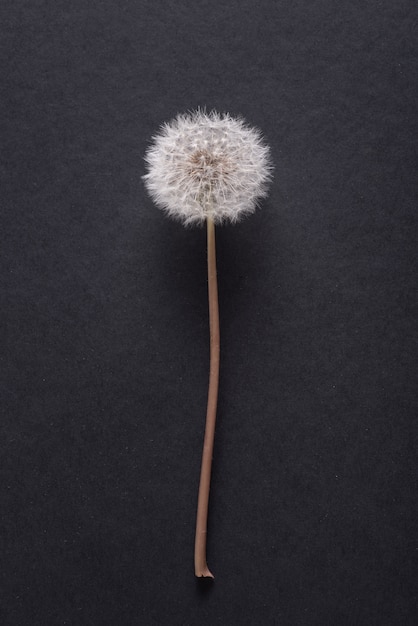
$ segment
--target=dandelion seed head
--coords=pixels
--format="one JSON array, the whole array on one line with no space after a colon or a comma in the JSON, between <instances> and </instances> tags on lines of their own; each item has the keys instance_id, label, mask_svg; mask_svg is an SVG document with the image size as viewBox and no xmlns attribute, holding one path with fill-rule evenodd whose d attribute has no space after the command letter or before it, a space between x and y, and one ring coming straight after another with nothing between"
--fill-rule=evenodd
<instances>
[{"instance_id":1,"label":"dandelion seed head","mask_svg":"<svg viewBox=\"0 0 418 626\"><path fill-rule=\"evenodd\" d=\"M181 221L186 225L201 224L209 216L218 224L226 221L235 222L245 215L252 213L262 198L266 196L272 170L269 147L264 143L259 130L248 126L244 120L215 112L207 113L199 110L187 114L179 115L169 123L165 123L154 137L145 157L147 172L143 178L147 189L154 202L170 216Z\"/></svg>"}]
</instances>

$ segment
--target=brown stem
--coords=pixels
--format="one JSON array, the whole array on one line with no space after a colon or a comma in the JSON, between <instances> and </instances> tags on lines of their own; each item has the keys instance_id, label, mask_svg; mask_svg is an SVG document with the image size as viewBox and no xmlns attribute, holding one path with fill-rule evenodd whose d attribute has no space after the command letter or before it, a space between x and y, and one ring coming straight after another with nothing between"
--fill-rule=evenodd
<instances>
[{"instance_id":1,"label":"brown stem","mask_svg":"<svg viewBox=\"0 0 418 626\"><path fill-rule=\"evenodd\" d=\"M208 286L209 308L210 343L210 368L208 398L205 433L203 449L197 511L195 545L195 576L214 578L206 563L206 547L208 506L216 417L219 380L220 345L219 314L216 263L215 227L213 220L208 216L207 223Z\"/></svg>"}]
</instances>

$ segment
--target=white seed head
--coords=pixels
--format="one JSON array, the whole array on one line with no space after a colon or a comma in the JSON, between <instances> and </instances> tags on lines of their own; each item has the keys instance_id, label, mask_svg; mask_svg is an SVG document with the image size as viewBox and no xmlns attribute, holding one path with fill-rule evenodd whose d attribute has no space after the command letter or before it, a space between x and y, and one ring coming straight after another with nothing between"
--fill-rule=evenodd
<instances>
[{"instance_id":1,"label":"white seed head","mask_svg":"<svg viewBox=\"0 0 418 626\"><path fill-rule=\"evenodd\" d=\"M153 138L153 142L146 153L147 174L143 178L148 192L159 208L165 210L169 216L182 221L185 225L202 224L209 215L217 224L227 221L235 222L245 215L253 213L259 200L267 195L267 187L271 177L272 168L269 148L262 140L261 133L256 129L248 126L243 119L232 118L229 114L209 113L198 110L187 114L179 115L169 123L165 123Z\"/></svg>"}]
</instances>

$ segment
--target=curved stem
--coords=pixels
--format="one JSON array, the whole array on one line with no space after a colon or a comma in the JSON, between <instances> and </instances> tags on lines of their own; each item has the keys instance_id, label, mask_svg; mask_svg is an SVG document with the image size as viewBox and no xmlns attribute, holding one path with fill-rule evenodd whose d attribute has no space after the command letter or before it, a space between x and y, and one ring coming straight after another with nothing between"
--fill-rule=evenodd
<instances>
[{"instance_id":1,"label":"curved stem","mask_svg":"<svg viewBox=\"0 0 418 626\"><path fill-rule=\"evenodd\" d=\"M195 576L214 578L206 563L206 546L208 509L212 461L216 418L219 378L220 342L218 294L216 264L215 228L213 220L208 216L207 223L208 287L209 307L210 343L210 368L208 398L204 443L203 448L196 523L195 550Z\"/></svg>"}]
</instances>

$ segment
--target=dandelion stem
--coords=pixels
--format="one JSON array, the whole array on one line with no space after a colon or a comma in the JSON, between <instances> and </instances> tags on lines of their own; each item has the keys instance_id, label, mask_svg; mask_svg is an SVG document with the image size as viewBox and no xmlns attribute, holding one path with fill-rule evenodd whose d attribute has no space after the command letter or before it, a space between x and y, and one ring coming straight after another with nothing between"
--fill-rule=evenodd
<instances>
[{"instance_id":1,"label":"dandelion stem","mask_svg":"<svg viewBox=\"0 0 418 626\"><path fill-rule=\"evenodd\" d=\"M206 423L202 458L197 511L195 545L195 576L200 577L206 577L213 578L206 561L207 520L211 474L215 429L219 379L220 343L218 296L216 262L215 227L210 215L207 219L207 252L208 274L209 317L210 335L210 369Z\"/></svg>"}]
</instances>

